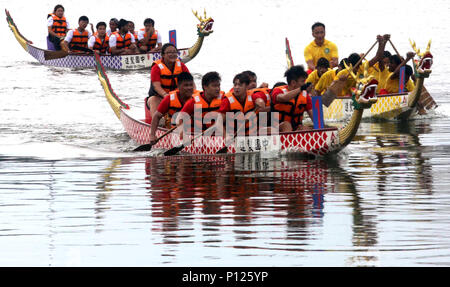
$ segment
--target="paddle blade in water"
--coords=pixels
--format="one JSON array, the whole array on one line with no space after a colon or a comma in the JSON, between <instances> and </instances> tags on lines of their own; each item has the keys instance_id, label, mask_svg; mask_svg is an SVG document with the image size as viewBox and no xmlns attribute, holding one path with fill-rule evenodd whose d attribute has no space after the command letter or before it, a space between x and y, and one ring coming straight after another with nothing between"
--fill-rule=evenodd
<instances>
[{"instance_id":1,"label":"paddle blade in water","mask_svg":"<svg viewBox=\"0 0 450 287\"><path fill-rule=\"evenodd\" d=\"M142 145L133 150L134 151L150 151L152 147L152 144L145 144L143 145Z\"/></svg>"},{"instance_id":2,"label":"paddle blade in water","mask_svg":"<svg viewBox=\"0 0 450 287\"><path fill-rule=\"evenodd\" d=\"M171 156L176 154L181 151L184 147L184 145L180 145L182 146L178 146L171 149L165 152L164 153L165 156Z\"/></svg>"},{"instance_id":3,"label":"paddle blade in water","mask_svg":"<svg viewBox=\"0 0 450 287\"><path fill-rule=\"evenodd\" d=\"M228 149L228 147L226 146L222 148L215 153L218 154L222 154L227 153Z\"/></svg>"}]
</instances>

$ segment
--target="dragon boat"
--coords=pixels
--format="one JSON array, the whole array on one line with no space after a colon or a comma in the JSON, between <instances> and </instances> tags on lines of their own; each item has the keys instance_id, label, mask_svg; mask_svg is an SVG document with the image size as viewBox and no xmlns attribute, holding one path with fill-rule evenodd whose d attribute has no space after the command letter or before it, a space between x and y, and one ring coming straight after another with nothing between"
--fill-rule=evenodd
<instances>
[{"instance_id":1,"label":"dragon boat","mask_svg":"<svg viewBox=\"0 0 450 287\"><path fill-rule=\"evenodd\" d=\"M423 115L429 111L434 109L438 106L424 86L424 80L430 76L431 72L431 67L433 63L433 57L430 51L431 39L424 53L420 53L420 49L417 49L415 42L410 41L412 47L418 57L413 63L414 71L416 79L415 84L415 89L410 92L382 95L377 95L378 101L374 104L364 113L363 118L368 119L395 120L402 120L410 118L417 114ZM323 109L324 120L342 121L349 118L353 112L353 101L351 95L343 97L336 97L332 103L327 108L324 104ZM293 66L293 61L288 40L286 37L286 54L288 67ZM356 79L354 72L349 75Z\"/></svg>"},{"instance_id":2,"label":"dragon boat","mask_svg":"<svg viewBox=\"0 0 450 287\"><path fill-rule=\"evenodd\" d=\"M329 127L319 129L289 132L270 135L248 136L236 136L232 143L227 146L226 150L228 154L239 153L264 152L272 153L277 152L284 154L296 154L322 156L332 153L337 153L349 144L357 132L364 111L378 100L375 96L376 86L373 81L368 81L366 85L360 84L360 90L355 93L354 100L355 107L351 117L343 128ZM114 91L105 72L100 56L95 54L97 74L105 94L106 98L117 117L121 122L128 135L138 144L149 144L151 126L143 120L136 119L133 115L132 108L121 100ZM193 140L192 144L185 145L182 151L191 154L216 154L225 147L225 139L221 136L202 136L184 135ZM177 133L169 133L155 144L154 148L165 149L171 149L184 144ZM169 130L159 127L155 136L160 137Z\"/></svg>"},{"instance_id":3,"label":"dragon boat","mask_svg":"<svg viewBox=\"0 0 450 287\"><path fill-rule=\"evenodd\" d=\"M424 86L424 80L429 77L432 71L431 67L433 63L433 57L430 51L431 40L425 52L421 53L416 47L415 42L410 42L419 59L413 62L415 77L415 87L413 91L402 93L383 95L377 95L378 101L365 113L364 118L380 119L385 120L406 120L418 113L423 114L428 110L435 108L436 104L427 91ZM331 120L341 120L350 116L353 110L352 100L351 97L337 97L328 108L324 106L324 118ZM355 74L350 71L350 75L355 79L357 78Z\"/></svg>"},{"instance_id":4,"label":"dragon boat","mask_svg":"<svg viewBox=\"0 0 450 287\"><path fill-rule=\"evenodd\" d=\"M34 46L32 41L30 41L21 34L18 29L11 16L9 11L5 9L6 17L7 22L16 39L23 48L26 51L42 64L50 66L73 68L92 68L96 67L94 55L85 55L69 54L59 51L52 51L39 48ZM153 62L161 58L160 52L151 52L146 54L124 55L102 55L101 57L105 68L117 70L137 70L151 67ZM203 44L204 38L212 33L212 28L214 21L211 17L206 18L206 10L203 17L198 15L198 13L193 11L194 14L200 22L197 26L198 39L192 47L179 49L179 58L185 63L193 59L199 52ZM61 54L63 55L54 57L54 55Z\"/></svg>"}]
</instances>

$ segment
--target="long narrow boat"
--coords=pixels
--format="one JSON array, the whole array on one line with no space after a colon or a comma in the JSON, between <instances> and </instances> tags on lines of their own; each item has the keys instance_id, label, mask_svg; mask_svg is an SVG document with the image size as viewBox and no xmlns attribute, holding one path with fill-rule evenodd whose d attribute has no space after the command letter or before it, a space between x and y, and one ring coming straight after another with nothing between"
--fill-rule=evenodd
<instances>
[{"instance_id":1,"label":"long narrow boat","mask_svg":"<svg viewBox=\"0 0 450 287\"><path fill-rule=\"evenodd\" d=\"M407 119L417 114L425 114L429 111L434 109L438 106L424 86L424 79L429 77L431 73L432 59L433 57L430 52L430 42L424 54L415 48L415 43L411 43L420 60L414 61L414 69L416 78L414 91L409 92L385 95L377 95L378 101L369 109L364 113L363 118L380 119L386 120L397 119ZM323 106L324 119L329 120L340 121L348 119L353 114L353 101L351 96L345 97L338 97L333 101L329 107ZM293 65L288 39L286 37L286 54L288 67Z\"/></svg>"},{"instance_id":2,"label":"long narrow boat","mask_svg":"<svg viewBox=\"0 0 450 287\"><path fill-rule=\"evenodd\" d=\"M299 154L309 154L322 156L331 153L335 153L341 150L349 144L355 135L359 126L363 113L364 109L370 107L372 103L376 102L376 98L372 97L369 102L367 99L357 96L354 103L356 107L354 110L351 118L343 128L339 129L335 127L304 131L299 131L263 136L258 136L236 137L231 145L227 146L227 153L270 152L278 152L282 154L292 153ZM112 88L101 61L101 57L96 54L96 65L98 77L103 88L107 100L128 134L133 140L139 144L145 144L149 143L149 139L151 126L143 120L134 119L130 106L123 102L116 94ZM224 147L224 140L222 136L203 136L195 140L193 144L185 146L186 147L181 151L192 154L215 154ZM174 133L170 133L158 142L154 147L164 149L169 149L183 144L178 134ZM374 96L376 86L363 85L361 89L366 96ZM164 134L168 130L160 127L155 135L158 137ZM366 86L371 90L366 92Z\"/></svg>"},{"instance_id":3,"label":"long narrow boat","mask_svg":"<svg viewBox=\"0 0 450 287\"><path fill-rule=\"evenodd\" d=\"M94 68L96 64L93 55L79 55L75 54L63 55L63 57L51 59L47 56L61 51L51 51L35 47L32 42L25 38L19 31L8 10L5 9L7 23L19 43L25 50L42 64L50 66L74 68ZM119 70L135 70L149 68L154 61L161 58L160 52L151 52L151 53L131 55L101 55L105 68ZM199 52L202 46L204 38L212 33L212 28L214 21L212 18L203 18L199 16L194 11L194 15L198 18L200 22L197 26L198 39L194 45L190 48L179 49L179 58L185 63L193 59Z\"/></svg>"}]
</instances>

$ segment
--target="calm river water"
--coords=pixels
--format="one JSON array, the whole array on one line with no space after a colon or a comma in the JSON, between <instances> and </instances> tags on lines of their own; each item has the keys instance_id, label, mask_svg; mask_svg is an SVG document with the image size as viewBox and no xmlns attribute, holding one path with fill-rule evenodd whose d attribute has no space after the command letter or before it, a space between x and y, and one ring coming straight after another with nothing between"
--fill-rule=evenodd
<instances>
[{"instance_id":1,"label":"calm river water","mask_svg":"<svg viewBox=\"0 0 450 287\"><path fill-rule=\"evenodd\" d=\"M166 43L169 29L177 29L179 47L189 47L195 42L197 21L190 8L207 11L215 20L214 33L206 39L201 53L187 65L195 75L197 86L203 73L213 70L221 72L223 90L229 90L234 75L242 70L253 69L261 80L272 84L282 79L285 68L284 37L290 38L295 63L303 63L303 48L312 40L310 27L316 20L327 24L327 38L338 45L340 58L355 51L366 52L378 34L390 33L396 48L404 54L410 50L408 38L415 40L422 51L431 37L434 57L433 75L424 83L440 107L432 113L406 122L363 122L355 139L343 152L331 158L309 159L287 157L263 158L256 156L186 156L164 157L153 154L130 152L136 145L127 135L106 101L94 70L65 69L42 66L21 48L4 21L0 28L2 39L0 64L0 266L450 266L450 80L444 73L450 70L449 2L435 1L425 7L422 1L361 1L322 1L316 6L295 0L289 1L165 1L164 5L153 6L143 0L129 2L111 0L65 2L66 15L73 26L80 15L87 14L93 23L113 17L132 19L138 28L146 17L153 17ZM46 1L0 1L2 8L9 9L21 32L39 47L45 47L45 16L58 2ZM107 71L115 90L125 102L133 106L142 106L149 84L149 71L129 72Z\"/></svg>"}]
</instances>

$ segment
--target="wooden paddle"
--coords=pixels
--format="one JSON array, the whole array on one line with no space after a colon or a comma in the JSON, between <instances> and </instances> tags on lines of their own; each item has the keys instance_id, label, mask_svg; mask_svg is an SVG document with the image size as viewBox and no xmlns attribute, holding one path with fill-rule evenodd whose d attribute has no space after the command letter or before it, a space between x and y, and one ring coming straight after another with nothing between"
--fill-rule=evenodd
<instances>
[{"instance_id":1,"label":"wooden paddle","mask_svg":"<svg viewBox=\"0 0 450 287\"><path fill-rule=\"evenodd\" d=\"M225 146L216 152L216 154L218 154L227 153L228 149L228 147L225 141ZM245 123L243 124L238 128L240 129L237 129L233 136L233 139L235 139L238 134L242 129L244 126L245 128Z\"/></svg>"},{"instance_id":2,"label":"wooden paddle","mask_svg":"<svg viewBox=\"0 0 450 287\"><path fill-rule=\"evenodd\" d=\"M178 126L175 126L170 129L162 135L156 139L154 143L145 144L140 146L133 150L134 151L150 151L153 145L154 145L163 138L175 130Z\"/></svg>"},{"instance_id":3,"label":"wooden paddle","mask_svg":"<svg viewBox=\"0 0 450 287\"><path fill-rule=\"evenodd\" d=\"M51 51L45 50L44 53L44 59L46 60L50 60L54 59L63 58L69 55L69 52L65 51L66 50ZM74 46L72 47L82 51L90 53L93 53L93 49L92 51L91 49L79 46Z\"/></svg>"},{"instance_id":4,"label":"wooden paddle","mask_svg":"<svg viewBox=\"0 0 450 287\"><path fill-rule=\"evenodd\" d=\"M211 126L211 127L207 129L201 133L193 137L188 145L185 145L184 143L178 146L174 147L171 149L165 152L164 151L164 156L171 156L176 154L182 150L187 146L191 145L195 140L202 136L209 130L215 126Z\"/></svg>"},{"instance_id":5,"label":"wooden paddle","mask_svg":"<svg viewBox=\"0 0 450 287\"><path fill-rule=\"evenodd\" d=\"M327 107L329 107L334 100L341 92L345 85L345 81L336 80L338 81L333 81L326 91L322 96L322 103ZM378 42L378 39L369 49L359 60L355 65L353 68L353 71L356 72L355 70L358 66L365 58L370 52Z\"/></svg>"}]
</instances>

